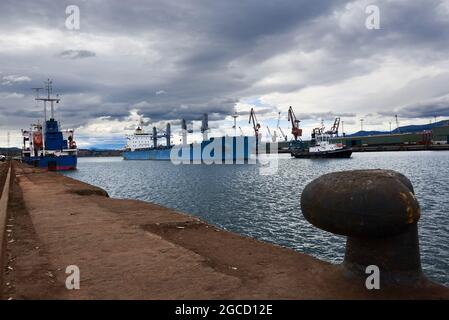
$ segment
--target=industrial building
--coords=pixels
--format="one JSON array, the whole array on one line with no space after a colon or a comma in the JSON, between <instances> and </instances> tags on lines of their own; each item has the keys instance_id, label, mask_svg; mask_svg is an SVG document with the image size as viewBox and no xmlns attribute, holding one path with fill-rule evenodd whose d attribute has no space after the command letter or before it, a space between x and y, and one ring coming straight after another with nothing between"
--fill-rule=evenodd
<instances>
[{"instance_id":1,"label":"industrial building","mask_svg":"<svg viewBox=\"0 0 449 320\"><path fill-rule=\"evenodd\" d=\"M434 150L444 149L449 146L449 125L435 127L429 130L418 132L411 132L388 134L361 136L354 136L338 137L334 138L334 142L341 143L354 149L354 151L378 151L401 150L413 150L436 149Z\"/></svg>"}]
</instances>

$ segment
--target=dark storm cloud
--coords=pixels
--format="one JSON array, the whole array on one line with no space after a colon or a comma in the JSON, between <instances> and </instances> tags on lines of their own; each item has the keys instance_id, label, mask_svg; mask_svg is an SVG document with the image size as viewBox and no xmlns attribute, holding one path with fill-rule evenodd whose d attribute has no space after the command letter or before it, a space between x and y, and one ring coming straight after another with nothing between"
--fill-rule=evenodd
<instances>
[{"instance_id":1,"label":"dark storm cloud","mask_svg":"<svg viewBox=\"0 0 449 320\"><path fill-rule=\"evenodd\" d=\"M397 115L402 118L423 118L444 117L449 117L449 95L443 96L409 105L390 112L381 112L382 115L388 116L392 116Z\"/></svg>"},{"instance_id":2,"label":"dark storm cloud","mask_svg":"<svg viewBox=\"0 0 449 320\"><path fill-rule=\"evenodd\" d=\"M38 119L38 118L42 117L42 111L40 110L15 110L10 111L5 111L4 110L3 115L10 117L10 116L15 117L23 117L28 118L28 120L29 122L30 120L29 119Z\"/></svg>"},{"instance_id":3,"label":"dark storm cloud","mask_svg":"<svg viewBox=\"0 0 449 320\"><path fill-rule=\"evenodd\" d=\"M333 120L338 117L348 117L348 118L356 116L356 114L354 113L337 113L330 111L326 112L310 113L300 113L296 115L299 120Z\"/></svg>"},{"instance_id":4,"label":"dark storm cloud","mask_svg":"<svg viewBox=\"0 0 449 320\"><path fill-rule=\"evenodd\" d=\"M95 57L96 56L95 52L87 50L64 50L58 54L59 57L67 59L80 59L84 58Z\"/></svg>"},{"instance_id":5,"label":"dark storm cloud","mask_svg":"<svg viewBox=\"0 0 449 320\"><path fill-rule=\"evenodd\" d=\"M31 78L32 82L8 84L8 91L27 95L22 101L14 100L7 106L14 109L14 120L32 115L25 112L33 102L29 87L42 86L42 81L49 77L54 79L54 91L61 94L63 102L58 112L71 125L83 125L93 118L109 116L113 119L125 119L134 108L153 121L185 119L198 120L208 111L210 120L220 120L234 113L236 103L247 98L274 93L285 93L316 85L329 85L371 72L383 57L392 57L411 62L437 62L446 58L444 54L449 47L449 20L438 16L439 1L431 0L424 2L398 1L372 1L380 6L382 29L378 31L367 30L364 26L364 6L353 10L356 14L345 19L351 2L338 0L226 1L180 1L176 0L142 1L67 1L33 0L13 1L3 0L0 5L0 65L1 76L22 75ZM55 30L61 33L60 38L52 40L53 34L43 36L43 40L51 40L47 46L37 46L39 50L25 50L21 41L14 52L6 51L10 42L2 39L1 35L23 30L26 35L30 29ZM448 114L444 101L429 105L411 105L400 111L405 114L425 116L434 112ZM78 5L81 13L81 31L69 31L64 28L66 5ZM332 119L337 116L352 117L356 113L335 110L327 112L311 112L298 115L301 119ZM305 59L285 59L273 64L272 58L290 54L304 53ZM265 78L279 73L281 81L259 82ZM87 38L93 46L76 45L78 38ZM281 74L288 71L298 76L299 80L290 80ZM260 107L257 114L267 114L273 110ZM114 39L118 39L119 46L110 45ZM397 105L383 106L393 110ZM1 104L0 109L6 108L6 104Z\"/></svg>"}]
</instances>

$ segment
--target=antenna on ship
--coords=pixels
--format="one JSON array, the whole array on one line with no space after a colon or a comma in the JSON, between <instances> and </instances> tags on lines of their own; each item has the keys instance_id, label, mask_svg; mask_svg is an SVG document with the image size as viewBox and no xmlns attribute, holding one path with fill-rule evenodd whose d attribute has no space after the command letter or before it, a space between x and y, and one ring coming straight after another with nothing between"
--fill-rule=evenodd
<instances>
[{"instance_id":1,"label":"antenna on ship","mask_svg":"<svg viewBox=\"0 0 449 320\"><path fill-rule=\"evenodd\" d=\"M51 119L54 119L54 102L59 103L60 99L58 94L56 98L51 98L52 90L52 82L49 78L45 83L45 87L47 91L47 97L45 98L38 98L40 97L35 98L35 100L39 100L44 102L44 109L45 121L47 120L46 117L46 103L49 102L51 103Z\"/></svg>"},{"instance_id":2,"label":"antenna on ship","mask_svg":"<svg viewBox=\"0 0 449 320\"><path fill-rule=\"evenodd\" d=\"M46 84L47 94L47 98L49 101L50 97L52 90L52 81L49 79L48 78ZM51 107L51 116L49 117L53 118L53 107ZM44 104L46 104L46 100L45 102L44 100ZM46 110L46 105L45 106L45 112Z\"/></svg>"},{"instance_id":3,"label":"antenna on ship","mask_svg":"<svg viewBox=\"0 0 449 320\"><path fill-rule=\"evenodd\" d=\"M43 90L43 88L41 87L35 87L30 89L35 90L36 94L36 98L39 98L39 90Z\"/></svg>"}]
</instances>

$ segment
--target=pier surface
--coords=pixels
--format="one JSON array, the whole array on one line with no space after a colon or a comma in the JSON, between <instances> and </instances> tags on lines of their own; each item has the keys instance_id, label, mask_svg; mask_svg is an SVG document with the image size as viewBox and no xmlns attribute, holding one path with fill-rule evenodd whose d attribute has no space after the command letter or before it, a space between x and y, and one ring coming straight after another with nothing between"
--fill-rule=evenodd
<instances>
[{"instance_id":1,"label":"pier surface","mask_svg":"<svg viewBox=\"0 0 449 320\"><path fill-rule=\"evenodd\" d=\"M219 229L194 217L143 201L111 199L104 190L61 175L32 168L15 163L13 172L8 211L8 236L4 277L3 299L24 299L365 299L390 298L411 299L424 298L449 299L449 289L438 284L430 283L423 287L406 287L377 290L367 290L363 281L350 280L343 276L343 268L295 251L245 237ZM80 290L66 290L66 266L75 265L80 269Z\"/></svg>"}]
</instances>

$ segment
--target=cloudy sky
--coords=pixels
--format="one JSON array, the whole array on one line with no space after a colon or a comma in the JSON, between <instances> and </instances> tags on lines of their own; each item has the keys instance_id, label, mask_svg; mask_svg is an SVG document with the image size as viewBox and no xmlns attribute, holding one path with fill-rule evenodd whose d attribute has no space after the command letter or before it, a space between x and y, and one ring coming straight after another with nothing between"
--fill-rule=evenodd
<instances>
[{"instance_id":1,"label":"cloudy sky","mask_svg":"<svg viewBox=\"0 0 449 320\"><path fill-rule=\"evenodd\" d=\"M36 106L31 88L41 86L46 78L53 78L54 90L63 98L56 114L66 128L75 128L78 145L86 147L120 144L142 116L146 124L162 127L168 120L174 125L176 141L179 119L186 118L197 126L203 112L209 113L213 135L232 133L232 113L239 112L239 125L249 135L248 112L253 106L262 125L274 128L281 111L281 126L288 132L287 109L292 105L308 137L309 131L323 120L328 127L336 116L342 116L345 132L359 131L362 117L365 130L387 130L397 113L401 124L422 123L449 118L449 0L412 1L408 0L334 1L327 0L229 1L183 0L112 1L92 0L85 1L0 0L0 145L5 145L8 130L11 145L20 145L20 129L42 117L42 106ZM80 10L80 30L69 30L66 26L66 8L75 4ZM374 4L380 9L380 29L368 29L366 7Z\"/></svg>"}]
</instances>

